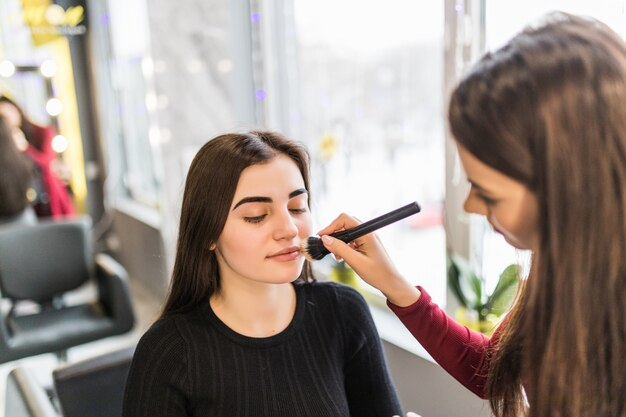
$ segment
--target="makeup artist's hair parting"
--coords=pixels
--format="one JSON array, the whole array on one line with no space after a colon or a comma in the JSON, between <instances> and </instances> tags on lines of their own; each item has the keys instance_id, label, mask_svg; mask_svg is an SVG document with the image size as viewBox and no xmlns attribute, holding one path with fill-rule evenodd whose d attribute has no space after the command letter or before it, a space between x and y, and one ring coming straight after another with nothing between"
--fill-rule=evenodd
<instances>
[{"instance_id":1,"label":"makeup artist's hair parting","mask_svg":"<svg viewBox=\"0 0 626 417\"><path fill-rule=\"evenodd\" d=\"M296 164L302 176L310 204L309 158L306 148L278 133L269 131L253 131L248 133L236 133L221 135L207 142L197 153L190 166L184 190L176 255L170 289L162 314L186 311L203 302L208 302L210 296L220 289L220 280L217 259L212 246L218 239L226 222L241 172L249 166L267 163L279 155L286 155ZM305 261L299 280L307 282L314 281L311 265L309 261Z\"/></svg>"},{"instance_id":2,"label":"makeup artist's hair parting","mask_svg":"<svg viewBox=\"0 0 626 417\"><path fill-rule=\"evenodd\" d=\"M626 46L623 40L605 25L593 19L555 13L539 26L529 27L496 52L487 54L461 82L452 95L449 108L449 124L455 139L481 161L524 184L535 193L539 206L539 247L533 255L530 277L523 285L515 305L508 316L488 374L487 393L496 416L626 416L626 259Z\"/></svg>"}]
</instances>

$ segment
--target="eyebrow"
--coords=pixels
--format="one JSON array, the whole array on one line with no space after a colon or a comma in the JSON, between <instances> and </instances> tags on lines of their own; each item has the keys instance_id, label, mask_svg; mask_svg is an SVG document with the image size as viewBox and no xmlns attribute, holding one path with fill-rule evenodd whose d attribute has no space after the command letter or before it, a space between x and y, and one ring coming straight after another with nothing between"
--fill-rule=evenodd
<instances>
[{"instance_id":1,"label":"eyebrow","mask_svg":"<svg viewBox=\"0 0 626 417\"><path fill-rule=\"evenodd\" d=\"M474 181L468 178L468 182L472 185L472 187L476 188L480 191L484 193L490 194L491 193L490 191Z\"/></svg>"},{"instance_id":2,"label":"eyebrow","mask_svg":"<svg viewBox=\"0 0 626 417\"><path fill-rule=\"evenodd\" d=\"M482 186L471 179L468 178L468 181L472 187L478 188L482 190L484 190L484 188Z\"/></svg>"},{"instance_id":3,"label":"eyebrow","mask_svg":"<svg viewBox=\"0 0 626 417\"><path fill-rule=\"evenodd\" d=\"M273 201L270 197L260 196L252 196L250 197L246 197L237 202L233 208L234 210L241 205L247 203L259 202L266 203L270 203ZM307 193L307 189L301 188L293 191L289 193L288 198L291 199L299 195Z\"/></svg>"}]
</instances>

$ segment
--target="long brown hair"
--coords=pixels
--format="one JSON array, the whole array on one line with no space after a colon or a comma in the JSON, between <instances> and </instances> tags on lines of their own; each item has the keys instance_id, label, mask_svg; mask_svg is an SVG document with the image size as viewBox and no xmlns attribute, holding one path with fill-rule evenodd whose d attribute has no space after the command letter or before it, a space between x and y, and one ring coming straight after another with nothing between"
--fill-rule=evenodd
<instances>
[{"instance_id":1,"label":"long brown hair","mask_svg":"<svg viewBox=\"0 0 626 417\"><path fill-rule=\"evenodd\" d=\"M175 263L168 297L162 315L188 310L203 302L208 302L210 296L220 289L220 276L215 252L210 249L211 245L216 242L224 227L241 172L249 166L267 163L282 153L294 161L302 175L310 204L309 165L309 157L304 147L276 132L264 131L254 131L243 134L227 134L216 137L205 144L198 152L192 162L187 176L183 199ZM308 282L314 280L310 263L306 260L299 279Z\"/></svg>"},{"instance_id":2,"label":"long brown hair","mask_svg":"<svg viewBox=\"0 0 626 417\"><path fill-rule=\"evenodd\" d=\"M0 171L3 173L0 176L0 218L9 218L17 215L25 209L29 203L27 197L27 191L29 188L32 180L33 166L28 157L19 150L15 144L11 130L6 123L4 119L0 116Z\"/></svg>"},{"instance_id":3,"label":"long brown hair","mask_svg":"<svg viewBox=\"0 0 626 417\"><path fill-rule=\"evenodd\" d=\"M626 43L604 24L592 19L557 13L540 26L527 28L497 52L487 54L461 82L452 95L449 108L450 129L456 140L484 163L526 185L536 196L539 207L539 246L533 255L530 275L515 306L506 321L488 370L487 392L495 416L570 417L626 417ZM526 406L522 384L528 399Z\"/></svg>"},{"instance_id":4,"label":"long brown hair","mask_svg":"<svg viewBox=\"0 0 626 417\"><path fill-rule=\"evenodd\" d=\"M42 146L41 140L36 133L38 126L29 119L26 115L22 108L13 100L6 96L2 95L0 98L0 103L6 103L12 105L17 111L20 116L20 120L21 120L19 128L23 132L26 139L31 145L40 150Z\"/></svg>"}]
</instances>

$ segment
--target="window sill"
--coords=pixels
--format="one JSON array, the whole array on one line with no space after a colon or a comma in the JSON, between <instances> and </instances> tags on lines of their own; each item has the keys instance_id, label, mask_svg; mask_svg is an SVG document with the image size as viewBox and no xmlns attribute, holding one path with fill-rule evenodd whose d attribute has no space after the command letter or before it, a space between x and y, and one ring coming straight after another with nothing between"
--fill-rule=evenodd
<instances>
[{"instance_id":1,"label":"window sill","mask_svg":"<svg viewBox=\"0 0 626 417\"><path fill-rule=\"evenodd\" d=\"M155 229L159 230L162 225L162 221L160 213L156 208L149 206L128 198L124 198L114 202L113 208Z\"/></svg>"},{"instance_id":2,"label":"window sill","mask_svg":"<svg viewBox=\"0 0 626 417\"><path fill-rule=\"evenodd\" d=\"M423 348L395 315L387 307L383 307L370 303L370 310L381 339L419 357L432 363L436 363L427 351Z\"/></svg>"}]
</instances>

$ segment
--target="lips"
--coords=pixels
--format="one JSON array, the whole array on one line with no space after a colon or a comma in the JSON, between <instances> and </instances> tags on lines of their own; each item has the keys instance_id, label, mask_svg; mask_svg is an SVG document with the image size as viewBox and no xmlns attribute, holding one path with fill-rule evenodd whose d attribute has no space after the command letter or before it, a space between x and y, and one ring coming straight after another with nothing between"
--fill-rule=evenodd
<instances>
[{"instance_id":1,"label":"lips","mask_svg":"<svg viewBox=\"0 0 626 417\"><path fill-rule=\"evenodd\" d=\"M279 251L266 257L269 259L281 261L288 261L296 259L300 256L300 248L297 246L292 246Z\"/></svg>"}]
</instances>

